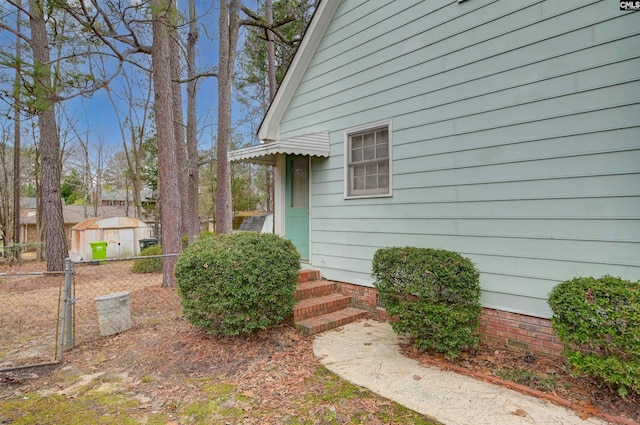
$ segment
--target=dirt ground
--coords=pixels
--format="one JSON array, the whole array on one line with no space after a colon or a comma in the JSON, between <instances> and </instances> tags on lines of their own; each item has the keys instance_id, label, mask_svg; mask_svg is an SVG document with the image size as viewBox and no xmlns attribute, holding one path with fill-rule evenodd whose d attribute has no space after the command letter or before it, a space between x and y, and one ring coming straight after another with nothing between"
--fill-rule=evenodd
<instances>
[{"instance_id":1,"label":"dirt ground","mask_svg":"<svg viewBox=\"0 0 640 425\"><path fill-rule=\"evenodd\" d=\"M77 269L76 347L65 352L61 365L0 372L0 424L161 424L165 425L210 424L402 424L409 423L435 425L429 419L340 379L319 364L312 352L312 338L303 335L286 324L248 337L214 338L183 320L176 288L162 288L147 276L127 275L130 266L123 265L88 266ZM95 311L91 311L92 299L97 293L130 290L133 328L113 336L100 336L96 324ZM50 291L53 286L38 282L5 284L0 287L0 296L27 290L32 293ZM38 297L41 308L56 299L49 293L46 297ZM21 271L30 270L27 265Z\"/></svg>"},{"instance_id":2,"label":"dirt ground","mask_svg":"<svg viewBox=\"0 0 640 425\"><path fill-rule=\"evenodd\" d=\"M369 424L432 423L427 419L341 380L319 365L312 352L312 339L285 325L247 337L216 338L194 328L182 318L176 289L142 286L132 291L131 299L134 327L129 331L113 336L86 335L75 348L65 353L63 362L59 366L19 370L0 374L0 423L77 423L31 417L31 422L12 422L15 412L30 408L22 403L45 397L51 402L73 401L76 406L86 403L102 414L96 419L83 418L96 423L160 423L170 425L199 423L286 424L365 423ZM590 379L573 377L567 366L557 359L508 350L503 347L481 345L477 351L450 362L440 356L420 352L409 346L403 347L404 354L426 364L446 368L508 386L511 379L523 385L511 387L524 391L560 404L569 405L585 416L597 415L619 424L640 424L640 396L634 395L622 398L614 391ZM110 406L116 399L97 399L96 394L122 397L116 404L128 408ZM129 269L122 268L118 272L119 277Z\"/></svg>"},{"instance_id":3,"label":"dirt ground","mask_svg":"<svg viewBox=\"0 0 640 425\"><path fill-rule=\"evenodd\" d=\"M50 369L34 369L0 374L0 423L76 424L59 420L60 415L43 417L35 406L23 404L22 399L60 397L76 405L73 415L80 418L90 409L100 411L100 417L86 417L76 423L139 423L172 425L183 424L324 424L339 423L396 424L411 423L434 424L423 417L341 380L318 364L312 353L312 339L285 325L247 338L214 338L192 327L177 314L156 325L138 327L118 335L87 342L67 353L61 366ZM70 408L56 405L48 410L68 412ZM21 423L16 415L24 416L31 409L36 409ZM2 406L3 400L9 403L5 411Z\"/></svg>"}]
</instances>

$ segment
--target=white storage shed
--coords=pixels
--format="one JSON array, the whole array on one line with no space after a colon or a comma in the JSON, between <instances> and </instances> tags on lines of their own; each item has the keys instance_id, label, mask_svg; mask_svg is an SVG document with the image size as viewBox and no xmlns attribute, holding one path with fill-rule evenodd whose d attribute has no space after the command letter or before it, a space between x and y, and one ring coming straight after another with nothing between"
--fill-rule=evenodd
<instances>
[{"instance_id":1,"label":"white storage shed","mask_svg":"<svg viewBox=\"0 0 640 425\"><path fill-rule=\"evenodd\" d=\"M71 255L73 259L92 260L92 251L91 242L103 241L107 242L107 258L119 258L135 256L140 253L139 240L151 237L151 227L144 222L136 218L130 217L98 217L85 219L71 228Z\"/></svg>"}]
</instances>

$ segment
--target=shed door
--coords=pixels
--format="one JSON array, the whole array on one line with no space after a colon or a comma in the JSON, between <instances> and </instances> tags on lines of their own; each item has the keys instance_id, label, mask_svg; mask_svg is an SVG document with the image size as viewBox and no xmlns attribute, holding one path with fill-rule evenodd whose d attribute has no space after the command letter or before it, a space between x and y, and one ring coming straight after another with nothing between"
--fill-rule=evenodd
<instances>
[{"instance_id":1,"label":"shed door","mask_svg":"<svg viewBox=\"0 0 640 425\"><path fill-rule=\"evenodd\" d=\"M125 228L120 230L119 234L120 236L119 240L120 246L120 257L130 257L135 256L137 251L136 248L138 243L135 239L134 234L135 233L133 228Z\"/></svg>"},{"instance_id":2,"label":"shed door","mask_svg":"<svg viewBox=\"0 0 640 425\"><path fill-rule=\"evenodd\" d=\"M118 229L104 229L103 234L104 238L103 240L107 242L107 258L117 258L120 256L119 241Z\"/></svg>"},{"instance_id":3,"label":"shed door","mask_svg":"<svg viewBox=\"0 0 640 425\"><path fill-rule=\"evenodd\" d=\"M302 260L309 260L309 158L302 156L288 156L286 166L286 185L285 232L286 238L290 239L300 254Z\"/></svg>"}]
</instances>

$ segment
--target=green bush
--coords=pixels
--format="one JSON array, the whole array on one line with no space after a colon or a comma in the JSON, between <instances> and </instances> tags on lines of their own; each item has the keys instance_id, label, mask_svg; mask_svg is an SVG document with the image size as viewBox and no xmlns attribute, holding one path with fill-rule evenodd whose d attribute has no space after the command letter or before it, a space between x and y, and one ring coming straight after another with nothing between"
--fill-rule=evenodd
<instances>
[{"instance_id":1,"label":"green bush","mask_svg":"<svg viewBox=\"0 0 640 425\"><path fill-rule=\"evenodd\" d=\"M640 395L640 282L632 282L609 276L605 276L598 279L591 277L580 277L560 283L550 293L549 304L553 312L552 329L565 345L564 355L572 366L578 371L592 376L617 389L624 397L630 389Z\"/></svg>"},{"instance_id":2,"label":"green bush","mask_svg":"<svg viewBox=\"0 0 640 425\"><path fill-rule=\"evenodd\" d=\"M132 271L135 273L158 273L162 272L162 258L158 257L153 258L143 258L134 260ZM162 255L162 247L159 245L154 245L146 248L142 250L139 256L143 257L148 256L155 256Z\"/></svg>"},{"instance_id":3,"label":"green bush","mask_svg":"<svg viewBox=\"0 0 640 425\"><path fill-rule=\"evenodd\" d=\"M207 230L200 232L200 238L202 239L207 237L211 237L216 235L216 233L212 231Z\"/></svg>"},{"instance_id":4,"label":"green bush","mask_svg":"<svg viewBox=\"0 0 640 425\"><path fill-rule=\"evenodd\" d=\"M214 334L232 335L247 334L282 322L292 314L299 266L299 255L291 242L275 235L252 232L243 232L203 238L184 250L175 267L178 290L182 298L183 314L188 321Z\"/></svg>"},{"instance_id":5,"label":"green bush","mask_svg":"<svg viewBox=\"0 0 640 425\"><path fill-rule=\"evenodd\" d=\"M477 346L479 336L477 332L481 313L479 275L471 261L454 252L434 249L406 247L380 249L375 254L373 261L373 275L376 279L375 286L388 315L392 318L391 325L396 333L406 334L412 337L414 345L421 350L431 350L442 353L448 358L457 357L461 351Z\"/></svg>"}]
</instances>

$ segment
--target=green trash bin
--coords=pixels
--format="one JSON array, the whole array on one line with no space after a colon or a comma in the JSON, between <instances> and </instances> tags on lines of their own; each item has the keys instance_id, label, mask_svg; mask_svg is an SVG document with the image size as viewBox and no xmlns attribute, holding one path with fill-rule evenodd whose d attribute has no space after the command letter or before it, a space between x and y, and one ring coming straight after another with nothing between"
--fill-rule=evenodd
<instances>
[{"instance_id":1,"label":"green trash bin","mask_svg":"<svg viewBox=\"0 0 640 425\"><path fill-rule=\"evenodd\" d=\"M107 241L98 241L96 242L89 242L92 248L92 260L106 260L107 256ZM107 262L104 261L97 264L104 264Z\"/></svg>"}]
</instances>

